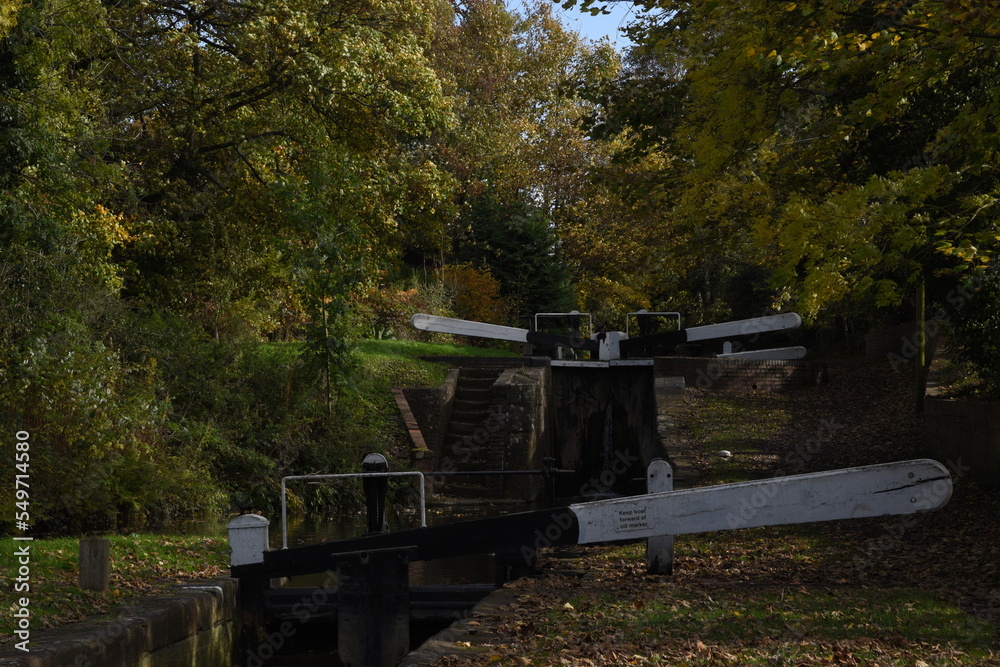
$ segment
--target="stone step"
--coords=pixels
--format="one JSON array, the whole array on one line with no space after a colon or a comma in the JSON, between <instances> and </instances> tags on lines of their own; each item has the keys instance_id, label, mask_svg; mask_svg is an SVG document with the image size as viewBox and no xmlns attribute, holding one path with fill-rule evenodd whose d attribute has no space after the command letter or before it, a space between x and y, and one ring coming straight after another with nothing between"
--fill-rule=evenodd
<instances>
[{"instance_id":1,"label":"stone step","mask_svg":"<svg viewBox=\"0 0 1000 667\"><path fill-rule=\"evenodd\" d=\"M460 375L460 381L463 379L484 379L489 378L495 381L502 373L504 369L502 368L493 368L488 367L484 368L462 368Z\"/></svg>"},{"instance_id":2,"label":"stone step","mask_svg":"<svg viewBox=\"0 0 1000 667\"><path fill-rule=\"evenodd\" d=\"M453 403L453 412L457 411L462 412L480 412L484 413L488 412L491 404L489 400L460 398L456 397Z\"/></svg>"},{"instance_id":3,"label":"stone step","mask_svg":"<svg viewBox=\"0 0 1000 667\"><path fill-rule=\"evenodd\" d=\"M481 422L467 423L453 421L450 423L448 432L450 437L458 436L473 435L476 431L481 426Z\"/></svg>"},{"instance_id":4,"label":"stone step","mask_svg":"<svg viewBox=\"0 0 1000 667\"><path fill-rule=\"evenodd\" d=\"M489 402L490 396L490 388L469 388L460 386L456 389L455 398L456 401L468 401Z\"/></svg>"},{"instance_id":5,"label":"stone step","mask_svg":"<svg viewBox=\"0 0 1000 667\"><path fill-rule=\"evenodd\" d=\"M471 389L489 389L496 381L498 377L488 376L490 377L472 378L460 377L457 386L458 389L466 388Z\"/></svg>"}]
</instances>

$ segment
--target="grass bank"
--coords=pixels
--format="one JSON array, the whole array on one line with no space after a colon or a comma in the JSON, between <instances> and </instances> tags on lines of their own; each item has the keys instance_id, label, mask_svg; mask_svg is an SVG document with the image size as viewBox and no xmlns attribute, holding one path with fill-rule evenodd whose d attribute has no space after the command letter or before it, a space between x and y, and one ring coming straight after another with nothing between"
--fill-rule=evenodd
<instances>
[{"instance_id":1,"label":"grass bank","mask_svg":"<svg viewBox=\"0 0 1000 667\"><path fill-rule=\"evenodd\" d=\"M129 598L163 593L173 585L199 579L228 575L229 547L225 539L175 535L131 534L109 536L111 568L110 587L104 594L79 588L79 539L67 537L16 542L11 538L0 539L0 588L5 591L5 610L20 596L30 599L31 628L33 632L59 626L106 613ZM0 645L12 641L15 620L10 612L0 616ZM20 564L14 553L26 545L30 548L29 574L17 582ZM15 589L15 584L27 585L28 590Z\"/></svg>"}]
</instances>

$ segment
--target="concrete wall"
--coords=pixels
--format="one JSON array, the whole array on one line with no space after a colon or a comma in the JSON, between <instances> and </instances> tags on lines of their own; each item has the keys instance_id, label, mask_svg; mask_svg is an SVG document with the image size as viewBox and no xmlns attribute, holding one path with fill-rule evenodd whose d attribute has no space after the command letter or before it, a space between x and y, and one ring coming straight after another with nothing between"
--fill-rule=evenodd
<instances>
[{"instance_id":1,"label":"concrete wall","mask_svg":"<svg viewBox=\"0 0 1000 667\"><path fill-rule=\"evenodd\" d=\"M443 451L460 369L493 368L513 369L525 367L544 368L549 364L547 359L535 357L474 357L452 356L423 356L423 360L439 363L447 363L454 366L443 384L439 387L427 388L406 388L402 390L408 405L423 437L425 446L434 452Z\"/></svg>"},{"instance_id":2,"label":"concrete wall","mask_svg":"<svg viewBox=\"0 0 1000 667\"><path fill-rule=\"evenodd\" d=\"M826 381L828 370L826 363L809 361L755 360L742 360L694 357L661 357L655 359L655 374L657 378L670 377L683 377L687 387L706 390L772 391L793 389L816 386Z\"/></svg>"},{"instance_id":3,"label":"concrete wall","mask_svg":"<svg viewBox=\"0 0 1000 667\"><path fill-rule=\"evenodd\" d=\"M925 397L924 409L925 442L929 455L942 462L952 462L970 467L969 475L981 483L993 486L1000 486L1000 403L980 401L945 399L934 397Z\"/></svg>"},{"instance_id":4,"label":"concrete wall","mask_svg":"<svg viewBox=\"0 0 1000 667\"><path fill-rule=\"evenodd\" d=\"M475 448L489 454L491 460L478 465L489 469L540 469L543 457L551 455L549 405L550 372L547 358L533 357L422 357L426 360L454 365L444 385L433 388L407 388L403 390L407 405L417 424L426 446L435 456L424 455L414 464L425 473L435 469L450 469L445 463L434 469L434 459L449 456L446 440L460 369L496 370L500 376L490 388L489 414L481 435L476 433ZM540 482L530 477L505 477L492 480L487 495L500 495L514 498L540 499L544 490Z\"/></svg>"},{"instance_id":5,"label":"concrete wall","mask_svg":"<svg viewBox=\"0 0 1000 667\"><path fill-rule=\"evenodd\" d=\"M550 455L551 448L548 412L551 376L549 367L528 367L505 369L490 390L491 404L503 425L490 436L489 448L503 450L504 469L509 470L541 469L543 457ZM543 496L544 489L538 477L517 476L503 478L504 497L532 500L540 500Z\"/></svg>"},{"instance_id":6,"label":"concrete wall","mask_svg":"<svg viewBox=\"0 0 1000 667\"><path fill-rule=\"evenodd\" d=\"M0 665L24 667L167 667L179 665L197 665L228 666L234 664L235 643L239 633L236 624L236 580L225 578L177 586L172 594L143 599L137 603L124 605L113 615L100 620L88 621L49 631L34 630L27 654L8 645L0 650Z\"/></svg>"}]
</instances>

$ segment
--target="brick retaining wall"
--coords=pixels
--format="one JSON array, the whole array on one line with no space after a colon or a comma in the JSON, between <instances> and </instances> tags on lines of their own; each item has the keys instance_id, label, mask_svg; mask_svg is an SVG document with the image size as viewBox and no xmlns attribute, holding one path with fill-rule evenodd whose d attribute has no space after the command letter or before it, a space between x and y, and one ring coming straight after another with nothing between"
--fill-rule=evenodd
<instances>
[{"instance_id":1,"label":"brick retaining wall","mask_svg":"<svg viewBox=\"0 0 1000 667\"><path fill-rule=\"evenodd\" d=\"M656 378L684 376L686 386L706 390L769 391L785 390L816 386L826 381L828 370L825 362L776 360L744 360L694 357L660 357L655 360Z\"/></svg>"}]
</instances>

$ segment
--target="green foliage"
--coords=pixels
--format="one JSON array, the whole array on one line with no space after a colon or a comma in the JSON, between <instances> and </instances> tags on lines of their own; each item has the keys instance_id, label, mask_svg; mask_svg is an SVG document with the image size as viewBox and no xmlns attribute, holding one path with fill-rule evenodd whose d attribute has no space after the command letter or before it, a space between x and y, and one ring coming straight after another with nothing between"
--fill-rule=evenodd
<instances>
[{"instance_id":1,"label":"green foliage","mask_svg":"<svg viewBox=\"0 0 1000 667\"><path fill-rule=\"evenodd\" d=\"M334 398L352 370L350 298L357 285L395 254L402 238L437 234L436 248L451 206L450 178L417 151L417 140L448 123L449 109L425 54L442 4L434 0L388 5L314 2L310 0L239 3L117 3L44 1L6 4L0 12L0 227L0 368L3 423L10 430L28 429L40 442L32 478L38 527L53 530L103 529L220 507L239 487L243 503L272 508L282 470L333 469L354 458L354 443L331 436ZM275 357L258 344L264 336L307 340Z\"/></svg>"},{"instance_id":2,"label":"green foliage","mask_svg":"<svg viewBox=\"0 0 1000 667\"><path fill-rule=\"evenodd\" d=\"M201 463L226 492L227 499L236 505L273 513L280 504L280 477L315 470L338 470L348 462L353 450L337 448L328 423L323 382L317 382L317 369L303 360L303 343L214 342L177 327L170 338L162 337L154 351L165 384L171 388L171 413L167 441L170 447Z\"/></svg>"},{"instance_id":3,"label":"green foliage","mask_svg":"<svg viewBox=\"0 0 1000 667\"><path fill-rule=\"evenodd\" d=\"M568 273L562 264L556 245L556 238L548 219L540 209L525 201L508 204L500 202L492 191L486 191L473 205L468 215L467 236L459 241L456 256L459 261L486 266L500 284L503 295L510 300L514 311L514 321L525 325L536 312L561 312L571 310L575 301Z\"/></svg>"},{"instance_id":4,"label":"green foliage","mask_svg":"<svg viewBox=\"0 0 1000 667\"><path fill-rule=\"evenodd\" d=\"M979 277L971 291L965 292L969 298L954 294L949 308L953 314L952 329L959 359L973 369L974 386L978 394L986 398L1000 399L1000 278L994 270Z\"/></svg>"},{"instance_id":5,"label":"green foliage","mask_svg":"<svg viewBox=\"0 0 1000 667\"><path fill-rule=\"evenodd\" d=\"M445 284L437 280L424 281L416 280L390 285L367 284L353 295L352 312L361 329L363 339L393 339L429 342L438 338L445 342L452 339L446 335L416 330L410 323L410 318L417 313L426 313L444 316L455 316L452 308L454 297Z\"/></svg>"},{"instance_id":6,"label":"green foliage","mask_svg":"<svg viewBox=\"0 0 1000 667\"><path fill-rule=\"evenodd\" d=\"M996 128L984 120L997 114L998 11L966 2L751 2L731 3L650 1L629 32L637 44L621 77L592 93L604 108L591 118L592 137L624 140L617 159L632 165L648 163L650 178L637 187L609 171L624 201L638 201L643 193L660 211L651 215L673 240L660 247L673 278L660 282L673 297L690 301L692 281L719 260L730 266L728 273L768 271L771 283L757 290L770 307L794 308L812 322L831 328L838 319L859 324L912 317L914 284L927 280L929 292L945 294L956 280L988 265L1000 242L996 205L1000 182L992 160L997 144ZM725 296L714 313L740 302L734 294Z\"/></svg>"},{"instance_id":7,"label":"green foliage","mask_svg":"<svg viewBox=\"0 0 1000 667\"><path fill-rule=\"evenodd\" d=\"M31 435L31 457L32 517L37 528L44 531L104 530L189 515L218 507L221 498L201 463L181 450L162 446L168 431L169 402L162 398L160 381L150 360L136 364L96 334L93 328L70 316L48 322L48 331L36 328L32 337L3 355L7 362L0 369L4 389L1 400L8 408L2 420L7 430L27 430ZM4 496L14 490L4 484ZM173 471L170 476L161 474L164 468ZM107 335L121 331L115 326Z\"/></svg>"}]
</instances>

